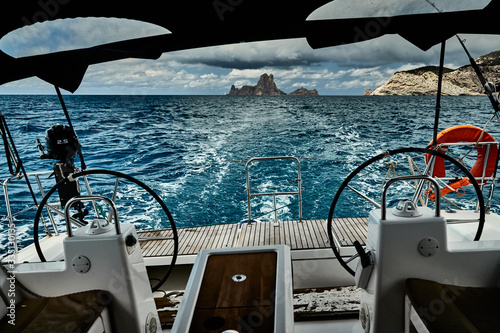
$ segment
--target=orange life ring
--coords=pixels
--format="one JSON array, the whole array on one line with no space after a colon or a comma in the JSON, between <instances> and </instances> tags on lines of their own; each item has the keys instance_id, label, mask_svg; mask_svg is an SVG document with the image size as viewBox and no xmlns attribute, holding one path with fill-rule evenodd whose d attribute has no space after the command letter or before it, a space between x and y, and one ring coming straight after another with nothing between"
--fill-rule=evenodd
<instances>
[{"instance_id":1,"label":"orange life ring","mask_svg":"<svg viewBox=\"0 0 500 333\"><path fill-rule=\"evenodd\" d=\"M443 144L439 150L441 152L446 153L447 149L446 143L467 142L495 142L494 138L488 133L477 127L466 125L461 125L448 128L439 133L437 137L437 144ZM474 177L479 177L483 176L483 172L487 149L487 145L476 145L477 155L477 159L470 171ZM498 145L491 145L485 172L485 177L490 177L494 173L496 166L496 160L498 149ZM451 183L441 189L440 194L442 196L454 191L460 195L459 191L462 187L470 184L469 178L463 178ZM444 163L444 159L440 157L436 157L433 170L432 175L436 177L445 177L446 173ZM426 164L430 161L431 156L427 153L426 158ZM434 200L434 194L431 194L430 199Z\"/></svg>"}]
</instances>

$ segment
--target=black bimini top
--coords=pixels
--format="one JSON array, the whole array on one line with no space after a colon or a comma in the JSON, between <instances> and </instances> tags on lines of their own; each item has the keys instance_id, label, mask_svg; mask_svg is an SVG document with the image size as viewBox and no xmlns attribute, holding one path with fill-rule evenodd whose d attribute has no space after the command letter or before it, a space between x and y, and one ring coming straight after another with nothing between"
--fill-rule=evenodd
<instances>
[{"instance_id":1,"label":"black bimini top","mask_svg":"<svg viewBox=\"0 0 500 333\"><path fill-rule=\"evenodd\" d=\"M310 14L331 1L327 0L310 0L293 3L285 0L213 0L172 1L85 0L18 0L9 2L9 9L0 13L0 37L26 25L49 20L85 17L108 17L130 19L151 23L167 29L172 33L123 41L87 48L26 57L14 58L0 51L0 84L36 76L52 84L72 92L78 88L89 65L128 58L157 59L165 52L235 43L295 38L306 38L311 47L318 48L358 42L390 34L397 34L424 50L458 33L500 34L500 25L496 23L500 8L500 0L493 0L483 9L468 10L389 16L372 16L360 18L320 19L307 20Z\"/></svg>"}]
</instances>

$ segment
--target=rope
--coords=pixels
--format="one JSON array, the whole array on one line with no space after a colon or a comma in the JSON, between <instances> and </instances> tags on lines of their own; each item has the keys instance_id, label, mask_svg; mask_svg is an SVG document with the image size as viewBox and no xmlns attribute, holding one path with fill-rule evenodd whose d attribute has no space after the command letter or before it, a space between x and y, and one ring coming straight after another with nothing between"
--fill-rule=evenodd
<instances>
[{"instance_id":1,"label":"rope","mask_svg":"<svg viewBox=\"0 0 500 333\"><path fill-rule=\"evenodd\" d=\"M383 163L387 166L388 166L388 170L385 176L381 187L383 188L387 178L393 177L395 175L399 175L396 171L398 164L397 162L396 162L391 161Z\"/></svg>"},{"instance_id":2,"label":"rope","mask_svg":"<svg viewBox=\"0 0 500 333\"><path fill-rule=\"evenodd\" d=\"M492 116L486 123L482 129L477 141L476 142L472 147L462 158L458 159L463 165L463 159L473 151L477 146L481 140L485 132L486 128L491 121L496 117L496 114L493 114Z\"/></svg>"}]
</instances>

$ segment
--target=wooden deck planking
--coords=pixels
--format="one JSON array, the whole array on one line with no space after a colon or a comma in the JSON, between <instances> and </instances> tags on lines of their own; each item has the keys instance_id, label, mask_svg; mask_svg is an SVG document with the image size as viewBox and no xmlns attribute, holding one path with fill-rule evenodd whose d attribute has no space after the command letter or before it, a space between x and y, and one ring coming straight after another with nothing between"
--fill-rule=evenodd
<instances>
[{"instance_id":1,"label":"wooden deck planking","mask_svg":"<svg viewBox=\"0 0 500 333\"><path fill-rule=\"evenodd\" d=\"M179 248L179 255L196 255L200 250L210 248L219 248L232 246L236 233L237 225L216 225L216 226L185 228L178 228ZM140 240L140 244L144 257L167 256L172 255L174 243L172 240ZM153 231L139 232L139 237L167 237L171 236L170 230L157 230Z\"/></svg>"},{"instance_id":2,"label":"wooden deck planking","mask_svg":"<svg viewBox=\"0 0 500 333\"><path fill-rule=\"evenodd\" d=\"M272 240L274 240L274 224L268 223L268 225L266 228L266 232L264 235L264 245L272 245Z\"/></svg>"},{"instance_id":3,"label":"wooden deck planking","mask_svg":"<svg viewBox=\"0 0 500 333\"><path fill-rule=\"evenodd\" d=\"M199 235L198 240L193 248L193 252L197 253L201 250L205 248L206 246L205 244L208 242L210 237L213 233L214 226L212 225L202 229L201 227L197 228L198 230Z\"/></svg>"},{"instance_id":4,"label":"wooden deck planking","mask_svg":"<svg viewBox=\"0 0 500 333\"><path fill-rule=\"evenodd\" d=\"M368 219L366 218L361 218L355 219L353 218L349 218L351 225L356 232L356 239L365 241L366 239L367 233Z\"/></svg>"},{"instance_id":5,"label":"wooden deck planking","mask_svg":"<svg viewBox=\"0 0 500 333\"><path fill-rule=\"evenodd\" d=\"M290 249L296 249L297 247L295 239L293 232L293 228L290 227L290 223L282 223L282 226L285 230L285 237L282 241L281 243L284 244L288 245L292 248Z\"/></svg>"},{"instance_id":6,"label":"wooden deck planking","mask_svg":"<svg viewBox=\"0 0 500 333\"><path fill-rule=\"evenodd\" d=\"M173 249L174 243L173 241L165 240L159 240L157 241L158 243L157 248L153 253L152 251L152 256L156 256L156 253L173 253ZM166 231L162 232L162 237L172 237L172 233L170 232L165 232Z\"/></svg>"},{"instance_id":7,"label":"wooden deck planking","mask_svg":"<svg viewBox=\"0 0 500 333\"><path fill-rule=\"evenodd\" d=\"M360 244L364 246L366 242L367 231L367 227L368 219L366 218L348 218L347 221L346 225L349 229L352 242L353 244L356 240L360 242Z\"/></svg>"},{"instance_id":8,"label":"wooden deck planking","mask_svg":"<svg viewBox=\"0 0 500 333\"><path fill-rule=\"evenodd\" d=\"M214 241L213 246L216 248L222 248L232 246L232 244L228 244L227 240L229 239L228 236L232 234L230 233L234 230L231 227L231 225L219 225L219 237L217 237Z\"/></svg>"},{"instance_id":9,"label":"wooden deck planking","mask_svg":"<svg viewBox=\"0 0 500 333\"><path fill-rule=\"evenodd\" d=\"M292 221L291 223L288 223L295 239L296 241L296 249L302 249L304 248L303 241L304 240L299 230L300 226L298 222L297 224L296 221Z\"/></svg>"},{"instance_id":10,"label":"wooden deck planking","mask_svg":"<svg viewBox=\"0 0 500 333\"><path fill-rule=\"evenodd\" d=\"M350 242L348 235L343 225L344 225L343 219L333 219L332 224L332 231L335 236L342 246L347 246Z\"/></svg>"},{"instance_id":11,"label":"wooden deck planking","mask_svg":"<svg viewBox=\"0 0 500 333\"><path fill-rule=\"evenodd\" d=\"M190 242L186 248L186 250L185 254L187 254L194 253L192 254L198 253L201 248L201 244L204 240L206 235L206 232L209 232L210 228L209 227L201 228L203 227L198 227L190 231L191 235Z\"/></svg>"},{"instance_id":12,"label":"wooden deck planking","mask_svg":"<svg viewBox=\"0 0 500 333\"><path fill-rule=\"evenodd\" d=\"M187 254L195 251L191 251L192 247L194 246L197 241L197 236L196 238L197 230L199 228L188 228L184 229L180 229L179 236L179 240L186 239L180 247L179 255L180 254Z\"/></svg>"},{"instance_id":13,"label":"wooden deck planking","mask_svg":"<svg viewBox=\"0 0 500 333\"><path fill-rule=\"evenodd\" d=\"M365 245L366 238L367 232L367 218L342 218L338 219L333 219L332 224L332 229L335 236L342 246L352 246L355 240L359 241L361 245Z\"/></svg>"},{"instance_id":14,"label":"wooden deck planking","mask_svg":"<svg viewBox=\"0 0 500 333\"><path fill-rule=\"evenodd\" d=\"M328 236L325 223L327 223L320 220L315 220L315 222L313 225L314 229L315 237L318 241L318 248L324 248L329 247L328 238Z\"/></svg>"},{"instance_id":15,"label":"wooden deck planking","mask_svg":"<svg viewBox=\"0 0 500 333\"><path fill-rule=\"evenodd\" d=\"M161 240L150 240L152 241L148 241L149 245L147 249L148 256L153 256L155 251L157 251L159 246L161 246L162 242ZM149 232L145 235L140 233L139 237L145 236L146 237L166 237L165 234L164 230L160 230L158 231L153 231Z\"/></svg>"},{"instance_id":16,"label":"wooden deck planking","mask_svg":"<svg viewBox=\"0 0 500 333\"><path fill-rule=\"evenodd\" d=\"M321 238L321 234L318 234L317 231L317 223L316 221L312 221L312 226L309 230L310 236L312 240L312 244L314 248L321 248L322 246Z\"/></svg>"},{"instance_id":17,"label":"wooden deck planking","mask_svg":"<svg viewBox=\"0 0 500 333\"><path fill-rule=\"evenodd\" d=\"M326 228L323 226L324 220L305 220L303 221L291 221L279 222L279 226L274 226L274 222L265 222L249 225L244 224L241 231L240 238L237 244L239 246L252 246L282 244L289 245L292 250L324 248L329 246L323 241L329 238L326 236Z\"/></svg>"},{"instance_id":18,"label":"wooden deck planking","mask_svg":"<svg viewBox=\"0 0 500 333\"><path fill-rule=\"evenodd\" d=\"M273 222L262 222L249 224L243 223L240 230L238 224L213 225L201 227L178 228L179 246L179 255L196 255L200 250L230 247L241 247L284 244L290 246L292 250L329 248L326 220L304 220L302 221L284 221L275 226ZM334 237L341 242L342 246L352 246L354 241L358 241L363 245L365 244L367 229L367 218L345 218L343 219L334 219L332 225ZM170 240L139 240L144 257L167 256L172 255L174 242ZM151 230L139 232L139 237L171 237L171 229Z\"/></svg>"},{"instance_id":19,"label":"wooden deck planking","mask_svg":"<svg viewBox=\"0 0 500 333\"><path fill-rule=\"evenodd\" d=\"M316 247L312 238L311 237L310 230L311 229L306 227L305 222L298 222L299 230L302 234L301 233L302 237L305 239L305 246L310 249L312 248L316 248Z\"/></svg>"},{"instance_id":20,"label":"wooden deck planking","mask_svg":"<svg viewBox=\"0 0 500 333\"><path fill-rule=\"evenodd\" d=\"M351 244L353 240L349 237L349 233L345 226L345 219L334 219L332 224L332 228L333 232L337 237L337 238L341 243L344 246ZM333 225L337 226L335 227L337 228L333 228ZM338 233L334 231L337 229Z\"/></svg>"},{"instance_id":21,"label":"wooden deck planking","mask_svg":"<svg viewBox=\"0 0 500 333\"><path fill-rule=\"evenodd\" d=\"M147 241L147 245L144 249L143 247L143 253L146 257L148 255L155 250L154 246L156 242L154 241ZM148 237L154 237L154 232L146 232L148 233L143 233L139 234L139 237L143 236Z\"/></svg>"}]
</instances>

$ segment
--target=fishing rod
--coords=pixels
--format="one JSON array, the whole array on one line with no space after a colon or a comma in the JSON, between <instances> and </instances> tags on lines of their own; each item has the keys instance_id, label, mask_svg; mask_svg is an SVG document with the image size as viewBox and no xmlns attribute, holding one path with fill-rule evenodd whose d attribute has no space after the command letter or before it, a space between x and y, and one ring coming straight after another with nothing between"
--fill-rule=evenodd
<instances>
[{"instance_id":1,"label":"fishing rod","mask_svg":"<svg viewBox=\"0 0 500 333\"><path fill-rule=\"evenodd\" d=\"M465 45L464 41L457 34L456 36L467 55L470 63L482 85L492 105L495 112L494 115L500 123L500 118L499 113L500 109L498 97L498 93L500 92L500 82L487 82L475 60L472 57ZM494 180L489 190L487 206L485 207L488 212L490 209L490 204L494 189ZM498 166L500 159L500 150L496 157L496 167L493 174L493 179L496 179L497 176ZM494 97L493 93L497 93L497 98Z\"/></svg>"},{"instance_id":2,"label":"fishing rod","mask_svg":"<svg viewBox=\"0 0 500 333\"><path fill-rule=\"evenodd\" d=\"M499 123L500 123L500 117L499 113L500 109L500 104L498 96L495 99L494 93L500 94L500 81L494 82L487 82L480 68L466 47L464 40L462 40L458 34L454 34L468 57L469 61L477 76L485 92L489 99ZM441 50L439 71L438 82L438 86L435 117L433 139L429 147L434 146L437 141L438 122L440 113L441 86L442 86L444 63L445 41L443 41L441 45ZM440 13L444 12L433 3L429 0L424 0Z\"/></svg>"},{"instance_id":3,"label":"fishing rod","mask_svg":"<svg viewBox=\"0 0 500 333\"><path fill-rule=\"evenodd\" d=\"M31 185L23 164L17 150L10 132L8 128L6 120L1 111L0 112L0 134L2 137L6 154L7 162L9 168L9 172L14 176L23 177L25 178L28 187L31 195L36 206L38 206L37 200ZM15 171L13 167L13 166L15 166ZM20 174L21 171L22 176Z\"/></svg>"},{"instance_id":4,"label":"fishing rod","mask_svg":"<svg viewBox=\"0 0 500 333\"><path fill-rule=\"evenodd\" d=\"M496 100L493 94L496 93L500 93L500 81L494 82L487 82L480 68L469 52L464 42L457 33L455 35L468 57L469 61L477 76L482 86L485 90L485 92L489 99L495 111L495 116L499 117L498 113L500 109L498 97ZM437 11L440 13L444 12L437 7L434 3L429 0L424 0L428 3ZM443 54L443 48L442 51Z\"/></svg>"},{"instance_id":5,"label":"fishing rod","mask_svg":"<svg viewBox=\"0 0 500 333\"><path fill-rule=\"evenodd\" d=\"M487 82L480 68L466 47L464 40L462 40L458 34L454 34L468 57L469 61L477 76L494 110L494 115L500 123L500 114L499 116L500 106L499 96L500 92L500 81L492 82ZM433 141L428 147L434 146L437 141L437 132L440 109L440 103L441 85L443 77L443 71L444 67L443 63L444 53L444 41L442 41L441 56L438 84L438 96L436 106L436 110ZM491 199L493 195L494 187L491 185L488 197L489 199L486 208L489 212ZM428 3L440 13L443 12L434 3L429 0L424 0ZM500 150L496 157L496 165L498 166L500 159ZM496 180L497 171L496 167L492 178ZM495 99L494 93L498 96ZM492 184L494 184L494 180Z\"/></svg>"},{"instance_id":6,"label":"fishing rod","mask_svg":"<svg viewBox=\"0 0 500 333\"><path fill-rule=\"evenodd\" d=\"M19 166L18 162L9 142L9 139L12 144L12 138L8 129L7 124L3 115L0 110L0 134L2 137L4 147L9 171L12 175L18 174L19 170ZM16 168L14 172L13 164Z\"/></svg>"},{"instance_id":7,"label":"fishing rod","mask_svg":"<svg viewBox=\"0 0 500 333\"><path fill-rule=\"evenodd\" d=\"M469 61L477 76L480 81L482 86L485 88L485 92L489 99L495 111L495 114L498 114L498 111L500 111L499 102L494 98L493 93L500 91L500 82L492 83L494 82L487 82L475 60L472 57L465 45L464 41L460 38L458 34L456 36L459 42L466 53L469 59Z\"/></svg>"}]
</instances>

